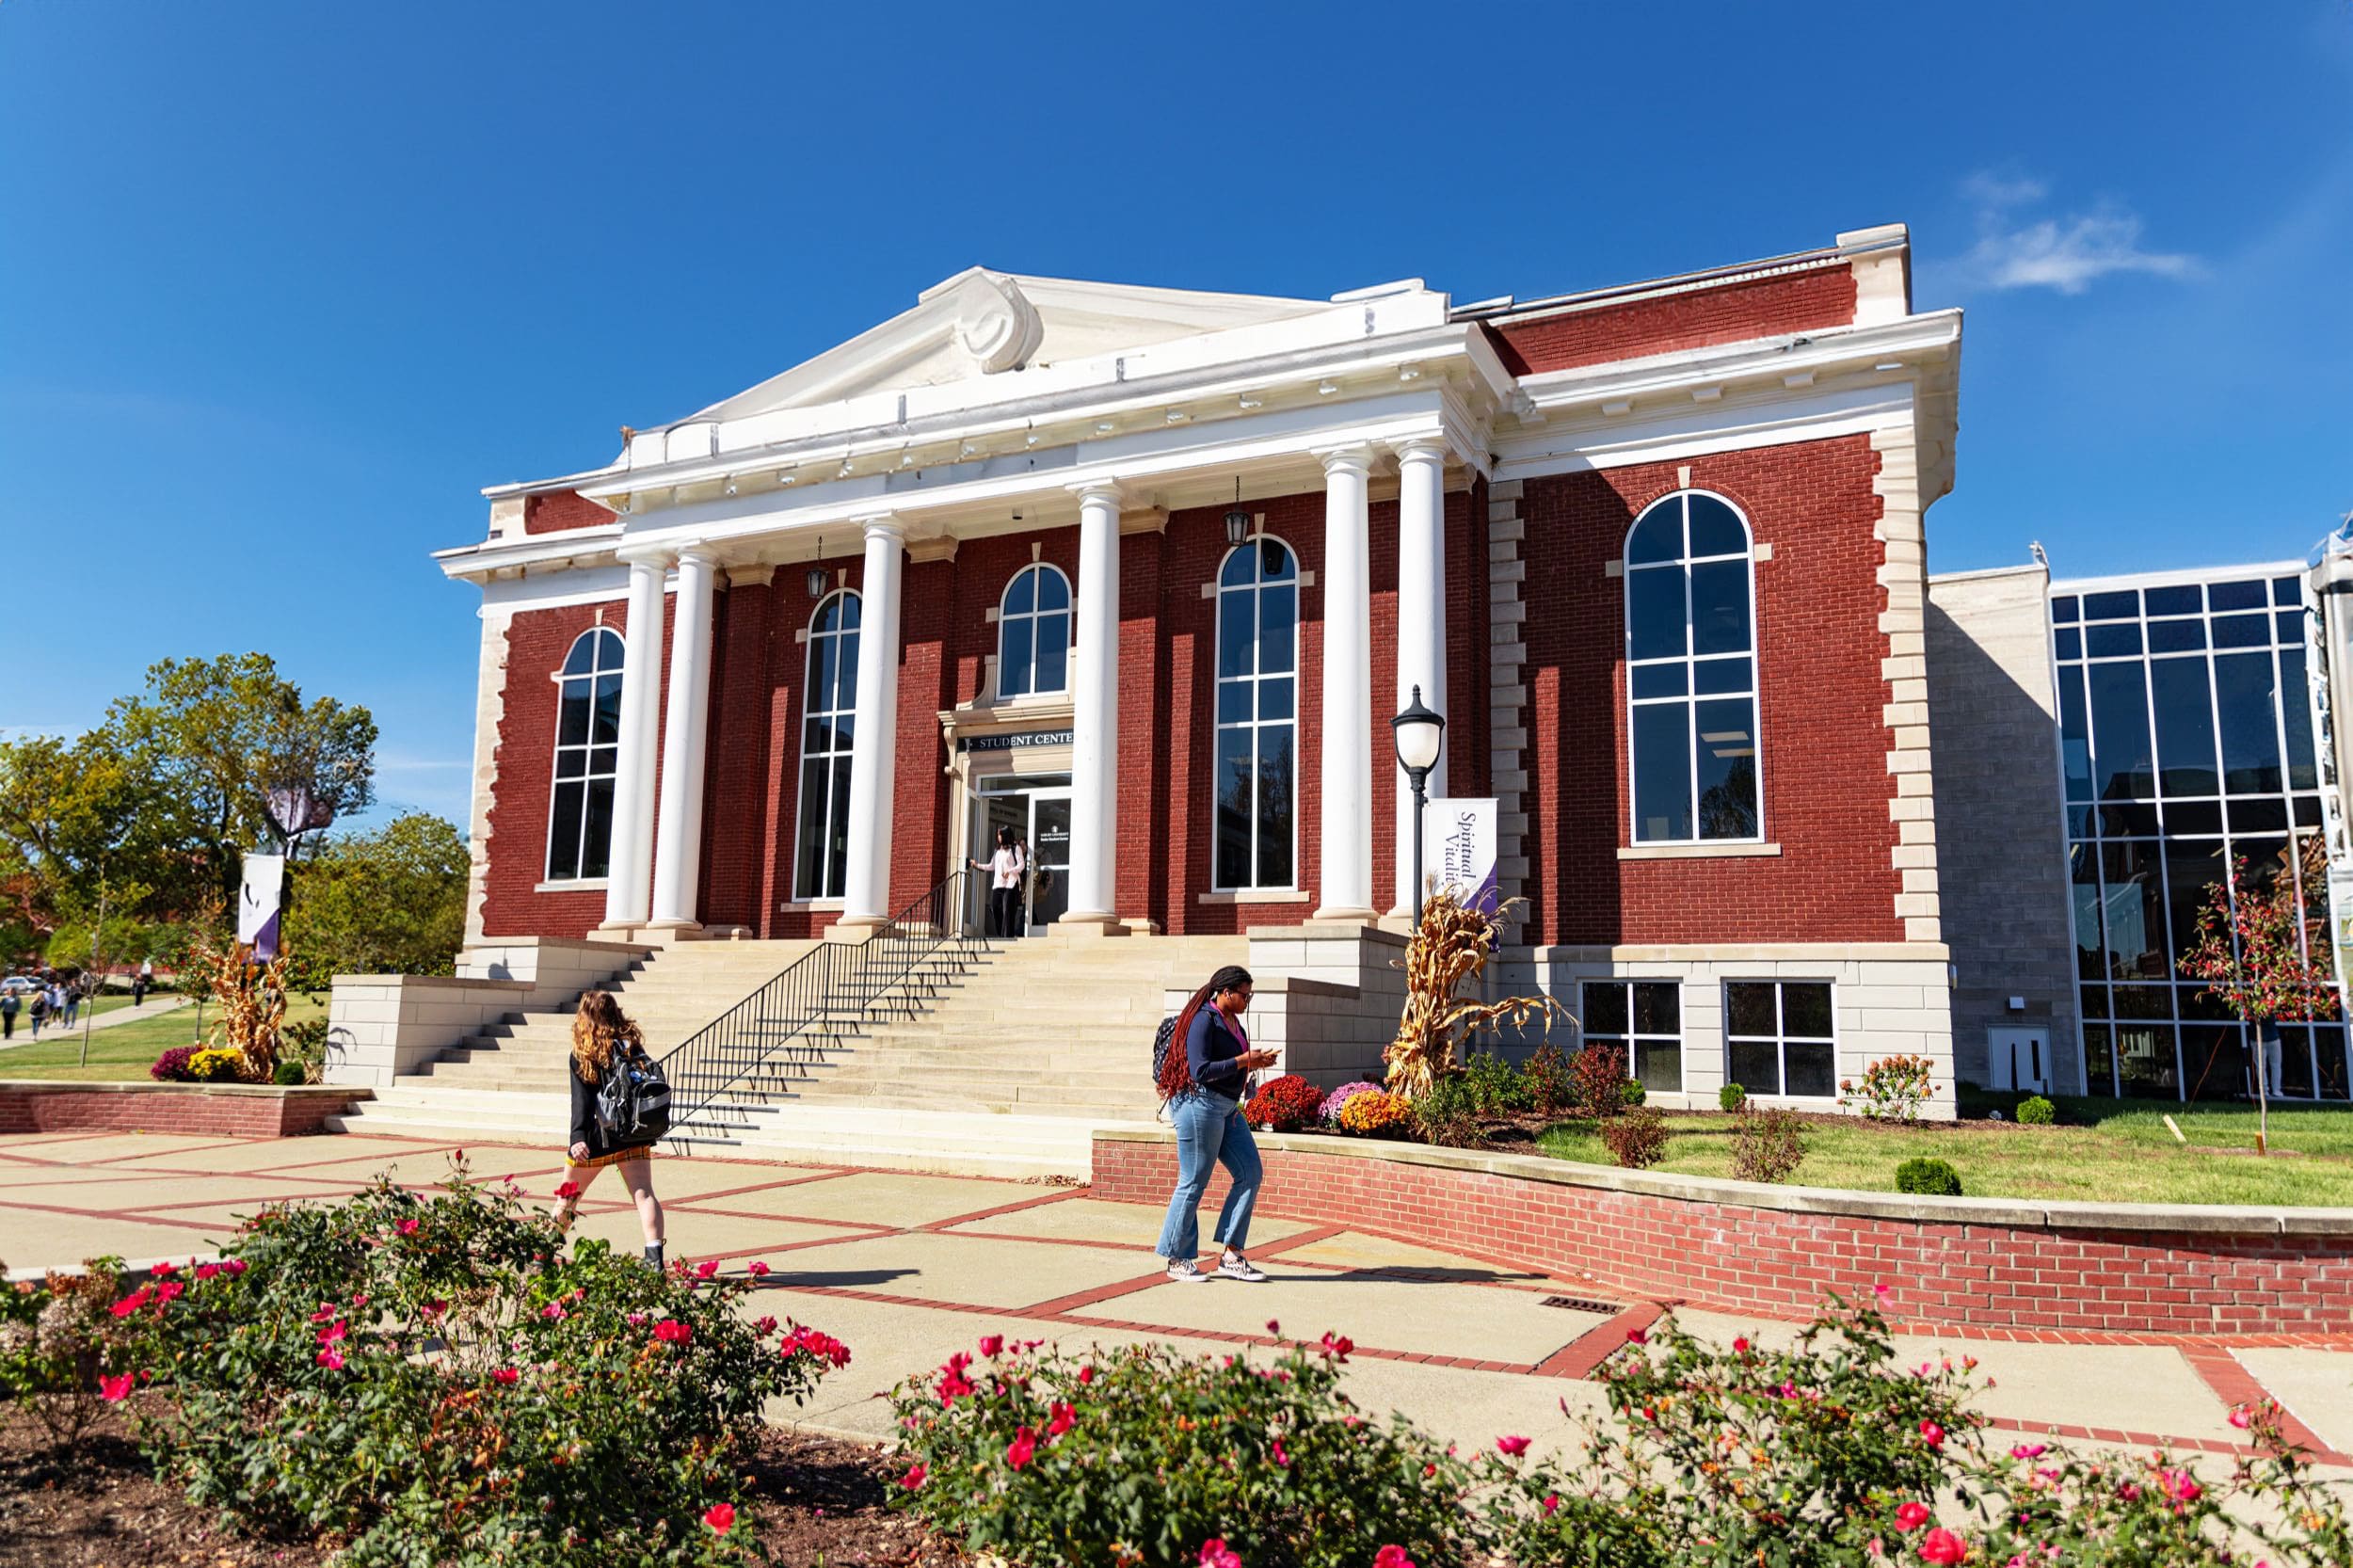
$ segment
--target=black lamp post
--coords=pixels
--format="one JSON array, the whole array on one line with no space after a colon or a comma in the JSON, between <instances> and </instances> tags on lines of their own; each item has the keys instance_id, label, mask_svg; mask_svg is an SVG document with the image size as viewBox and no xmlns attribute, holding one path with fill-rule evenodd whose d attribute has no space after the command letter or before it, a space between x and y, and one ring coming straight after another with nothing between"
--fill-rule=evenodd
<instances>
[{"instance_id":1,"label":"black lamp post","mask_svg":"<svg viewBox=\"0 0 2353 1568\"><path fill-rule=\"evenodd\" d=\"M1423 873L1423 818L1425 814L1427 778L1438 757L1446 718L1423 705L1419 684L1415 684L1409 705L1392 719L1397 759L1409 776L1415 797L1413 874L1415 927L1419 927L1424 901Z\"/></svg>"}]
</instances>

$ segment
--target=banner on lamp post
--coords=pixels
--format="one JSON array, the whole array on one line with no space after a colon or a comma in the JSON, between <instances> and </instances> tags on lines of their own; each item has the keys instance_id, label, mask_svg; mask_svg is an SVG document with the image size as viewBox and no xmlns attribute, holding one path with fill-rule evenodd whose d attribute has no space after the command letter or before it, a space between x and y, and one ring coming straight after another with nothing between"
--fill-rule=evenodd
<instances>
[{"instance_id":1,"label":"banner on lamp post","mask_svg":"<svg viewBox=\"0 0 2353 1568\"><path fill-rule=\"evenodd\" d=\"M1426 802L1423 830L1426 848L1425 874L1432 888L1455 892L1465 906L1492 914L1499 906L1497 800L1491 798L1437 798Z\"/></svg>"},{"instance_id":2,"label":"banner on lamp post","mask_svg":"<svg viewBox=\"0 0 2353 1568\"><path fill-rule=\"evenodd\" d=\"M250 946L257 960L267 962L276 958L280 944L280 919L285 863L284 856L248 855L244 858L237 926L237 942Z\"/></svg>"}]
</instances>

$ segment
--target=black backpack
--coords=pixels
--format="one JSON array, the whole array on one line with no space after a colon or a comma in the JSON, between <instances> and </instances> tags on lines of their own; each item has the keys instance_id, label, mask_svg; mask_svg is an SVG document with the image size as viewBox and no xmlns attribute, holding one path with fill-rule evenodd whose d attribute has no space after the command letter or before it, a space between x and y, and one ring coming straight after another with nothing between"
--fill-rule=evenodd
<instances>
[{"instance_id":1,"label":"black backpack","mask_svg":"<svg viewBox=\"0 0 2353 1568\"><path fill-rule=\"evenodd\" d=\"M626 1058L616 1056L598 1088L595 1102L596 1120L609 1142L620 1146L648 1144L662 1137L669 1128L671 1117L671 1089L659 1064L642 1053Z\"/></svg>"},{"instance_id":2,"label":"black backpack","mask_svg":"<svg viewBox=\"0 0 2353 1568\"><path fill-rule=\"evenodd\" d=\"M1152 1080L1156 1088L1162 1080L1162 1075L1170 1050L1174 1045L1177 1018L1173 1015L1162 1019L1157 1029L1152 1049Z\"/></svg>"}]
</instances>

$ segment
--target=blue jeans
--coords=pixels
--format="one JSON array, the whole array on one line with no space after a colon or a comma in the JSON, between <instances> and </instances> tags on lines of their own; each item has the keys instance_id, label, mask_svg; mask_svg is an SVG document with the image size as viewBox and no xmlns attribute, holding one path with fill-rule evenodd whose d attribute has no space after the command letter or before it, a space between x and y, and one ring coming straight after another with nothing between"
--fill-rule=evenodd
<instances>
[{"instance_id":1,"label":"blue jeans","mask_svg":"<svg viewBox=\"0 0 2353 1568\"><path fill-rule=\"evenodd\" d=\"M1231 1179L1213 1240L1239 1254L1246 1248L1248 1227L1262 1177L1262 1166L1252 1133L1237 1101L1196 1088L1170 1101L1170 1112L1177 1136L1179 1174L1156 1252L1165 1259L1193 1259L1198 1250L1197 1208L1216 1166L1223 1163Z\"/></svg>"}]
</instances>

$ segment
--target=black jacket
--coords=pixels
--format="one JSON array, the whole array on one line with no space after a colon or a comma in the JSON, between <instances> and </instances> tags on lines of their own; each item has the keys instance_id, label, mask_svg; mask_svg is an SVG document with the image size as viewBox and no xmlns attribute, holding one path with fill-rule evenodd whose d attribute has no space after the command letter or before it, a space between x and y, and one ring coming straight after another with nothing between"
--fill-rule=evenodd
<instances>
[{"instance_id":1,"label":"black jacket","mask_svg":"<svg viewBox=\"0 0 2353 1568\"><path fill-rule=\"evenodd\" d=\"M570 1144L586 1144L592 1160L621 1149L648 1144L652 1140L610 1141L596 1116L596 1097L601 1083L590 1084L580 1076L577 1059L567 1054L570 1089ZM613 1065L607 1065L606 1073L629 1057L643 1059L645 1052L623 1043L616 1045Z\"/></svg>"},{"instance_id":2,"label":"black jacket","mask_svg":"<svg viewBox=\"0 0 2353 1568\"><path fill-rule=\"evenodd\" d=\"M1186 1041L1189 1071L1194 1084L1232 1100L1248 1098L1250 1072L1241 1067L1236 1059L1250 1048L1232 1023L1212 1006L1205 1004L1194 1014Z\"/></svg>"}]
</instances>

